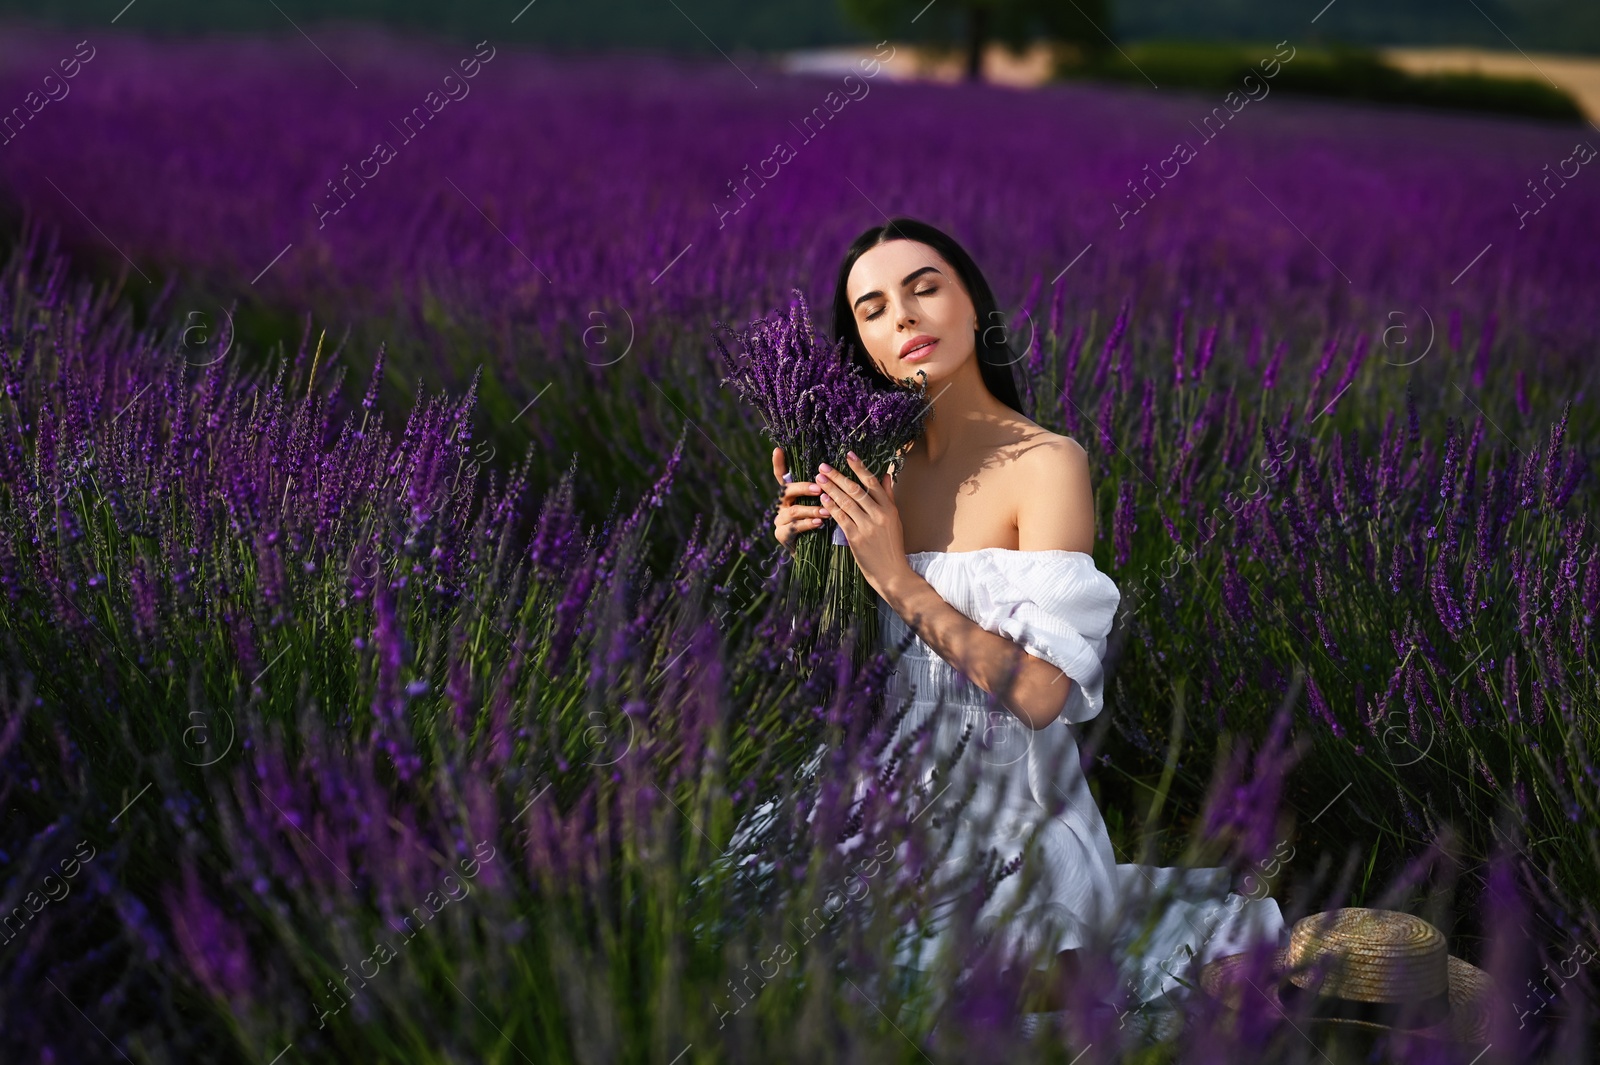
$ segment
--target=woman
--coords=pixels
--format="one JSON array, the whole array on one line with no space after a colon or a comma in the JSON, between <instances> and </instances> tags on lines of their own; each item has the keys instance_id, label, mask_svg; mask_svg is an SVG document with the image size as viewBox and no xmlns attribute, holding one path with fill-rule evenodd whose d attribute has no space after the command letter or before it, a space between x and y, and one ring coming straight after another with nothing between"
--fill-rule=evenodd
<instances>
[{"instance_id":1,"label":"woman","mask_svg":"<svg viewBox=\"0 0 1600 1065\"><path fill-rule=\"evenodd\" d=\"M968 836L952 862L967 862L992 847L1009 861L1035 832L1042 890L1003 933L1054 939L1057 976L1075 969L1078 949L1117 919L1132 925L1128 899L1160 890L1203 894L1167 905L1142 953L1122 974L1140 1002L1175 986L1191 956L1225 954L1255 934L1280 938L1283 924L1276 902L1227 895L1224 870L1177 870L1117 864L1107 830L1082 773L1072 728L1098 715L1103 704L1102 657L1120 596L1114 583L1094 565L1095 517L1087 455L1077 442L1043 429L1023 415L994 296L976 265L956 242L932 226L903 217L866 231L851 245L839 270L833 301L833 335L851 345L860 368L890 385L925 370L932 409L924 434L909 446L897 478L876 477L852 456L849 470L820 469L815 482L792 482L781 448L773 451L773 473L783 487L774 531L781 544L835 519L866 580L878 594L882 639L892 648L910 628L916 635L891 676L887 707L913 703L897 728L903 733L932 720L936 751L948 751L969 726L973 737L956 770L977 776L978 792L960 818ZM1021 876L1007 876L979 913L980 924L1015 903ZM1053 1008L1061 1009L1057 979L1048 979ZM794 505L794 497L821 496L820 506Z\"/></svg>"}]
</instances>

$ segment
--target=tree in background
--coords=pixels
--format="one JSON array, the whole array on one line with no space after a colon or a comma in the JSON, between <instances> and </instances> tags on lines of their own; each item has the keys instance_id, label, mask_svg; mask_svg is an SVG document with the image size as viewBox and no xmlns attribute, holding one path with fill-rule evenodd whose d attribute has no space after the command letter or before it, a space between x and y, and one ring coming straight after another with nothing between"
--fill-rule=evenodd
<instances>
[{"instance_id":1,"label":"tree in background","mask_svg":"<svg viewBox=\"0 0 1600 1065\"><path fill-rule=\"evenodd\" d=\"M960 33L966 56L966 75L969 80L980 79L983 49L990 40L1001 42L1014 54L1019 54L1038 37L1075 48L1090 59L1109 47L1109 0L945 0L941 3L924 0L839 0L845 16L874 35L907 36L913 21L924 21L935 45L952 47L956 33ZM953 22L960 24L955 34L950 28Z\"/></svg>"}]
</instances>

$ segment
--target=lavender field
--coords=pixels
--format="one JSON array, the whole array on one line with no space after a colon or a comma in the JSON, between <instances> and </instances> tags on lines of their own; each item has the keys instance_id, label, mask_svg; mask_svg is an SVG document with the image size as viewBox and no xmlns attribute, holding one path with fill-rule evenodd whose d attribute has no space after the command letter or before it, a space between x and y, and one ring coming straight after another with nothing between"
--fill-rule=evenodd
<instances>
[{"instance_id":1,"label":"lavender field","mask_svg":"<svg viewBox=\"0 0 1600 1065\"><path fill-rule=\"evenodd\" d=\"M852 822L842 788L886 735L873 703L887 660L852 676L848 648L816 647L782 612L767 442L720 379L712 330L787 307L791 288L825 308L843 248L866 226L905 214L939 225L970 248L998 295L1028 415L1089 449L1098 504L1096 562L1124 597L1107 658L1106 710L1084 734L1084 764L1120 856L1226 866L1269 889L1289 919L1345 904L1420 912L1495 979L1484 1062L1587 1061L1600 997L1587 959L1600 939L1600 687L1593 631L1600 590L1595 471L1600 208L1596 129L1326 103L1072 84L1031 92L787 74L767 63L551 56L484 43L426 44L355 31L276 39L0 36L0 182L0 589L0 1040L7 1061L731 1061L1368 1061L1304 1035L1300 1018L1238 1025L1196 994L1180 1036L1148 1031L1084 979L1069 1039L1018 1035L1016 994L981 950L978 980L952 996L953 969L912 977L892 964L941 842L891 778ZM765 840L736 842L739 818L774 796L781 815ZM1473 1061L1459 1048L1391 1048L1392 1061Z\"/></svg>"}]
</instances>

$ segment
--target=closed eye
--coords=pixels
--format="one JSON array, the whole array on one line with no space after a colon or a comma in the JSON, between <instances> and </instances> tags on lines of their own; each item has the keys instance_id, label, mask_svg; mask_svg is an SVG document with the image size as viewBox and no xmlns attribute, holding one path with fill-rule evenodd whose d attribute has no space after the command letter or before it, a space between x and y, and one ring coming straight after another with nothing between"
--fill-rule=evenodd
<instances>
[{"instance_id":1,"label":"closed eye","mask_svg":"<svg viewBox=\"0 0 1600 1065\"><path fill-rule=\"evenodd\" d=\"M928 288L916 291L912 294L918 296L925 296L935 294L938 290L937 286L933 286ZM871 321L882 314L884 308L880 306L877 310L865 316L864 321Z\"/></svg>"}]
</instances>

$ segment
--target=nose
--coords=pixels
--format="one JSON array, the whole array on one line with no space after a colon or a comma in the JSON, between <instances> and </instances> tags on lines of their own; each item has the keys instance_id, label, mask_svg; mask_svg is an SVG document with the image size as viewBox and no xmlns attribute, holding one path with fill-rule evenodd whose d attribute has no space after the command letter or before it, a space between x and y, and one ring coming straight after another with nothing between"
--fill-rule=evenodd
<instances>
[{"instance_id":1,"label":"nose","mask_svg":"<svg viewBox=\"0 0 1600 1065\"><path fill-rule=\"evenodd\" d=\"M902 305L897 321L899 328L909 328L915 325L917 319L914 313L908 305Z\"/></svg>"}]
</instances>

